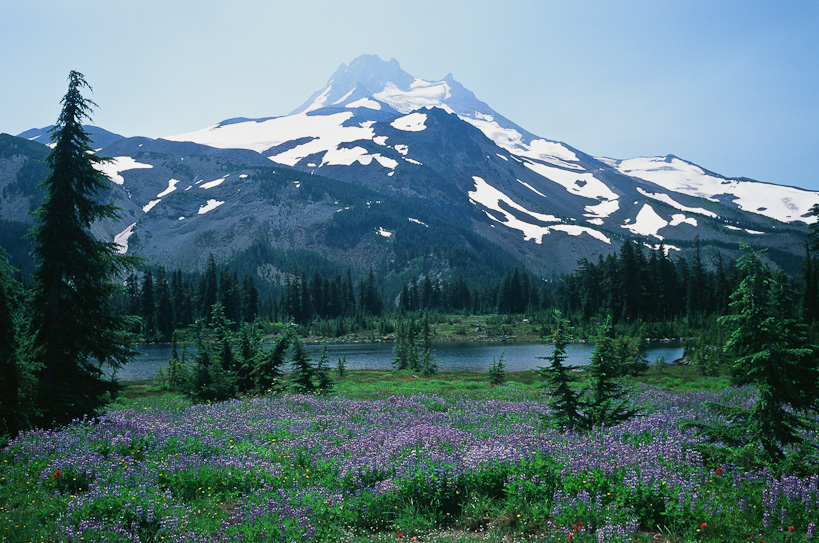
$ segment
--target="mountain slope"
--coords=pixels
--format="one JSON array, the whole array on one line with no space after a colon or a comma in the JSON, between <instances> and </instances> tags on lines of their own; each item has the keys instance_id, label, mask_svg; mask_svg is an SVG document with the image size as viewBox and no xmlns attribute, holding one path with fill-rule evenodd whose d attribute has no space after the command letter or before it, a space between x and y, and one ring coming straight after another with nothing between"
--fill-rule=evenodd
<instances>
[{"instance_id":1,"label":"mountain slope","mask_svg":"<svg viewBox=\"0 0 819 543\"><path fill-rule=\"evenodd\" d=\"M97 152L114 160L103 169L112 178L123 217L118 223L99 225L99 234L160 265L199 267L211 251L275 282L296 260L328 270L349 267L361 274L376 268L388 284L428 275L466 274L480 280L499 275L517 264L544 275L572 271L578 259L613 253L628 238L641 238L649 247L661 243L673 254L685 256L699 237L709 258L718 250L731 257L742 242L769 249L769 256L793 272L801 256L808 208L819 199L819 193L742 179L729 179L674 157L620 160L593 157L567 144L535 136L491 109L449 75L440 81L423 81L404 72L395 60L385 62L371 55L341 66L325 85L290 115L257 119L234 118L195 132L159 139L114 137Z\"/></svg>"},{"instance_id":2,"label":"mountain slope","mask_svg":"<svg viewBox=\"0 0 819 543\"><path fill-rule=\"evenodd\" d=\"M801 250L799 222L804 222L811 202L819 201L819 193L743 180L722 179L722 185L699 183L700 190L686 190L683 184L665 182L664 177L637 170L635 162L598 159L562 143L534 136L491 109L449 76L440 81L423 81L403 72L396 61L383 62L376 57L365 56L339 68L326 84L290 116L255 120L238 119L170 139L194 141L223 148L243 148L258 151L276 163L365 186L381 193L421 198L447 211L453 219L469 224L484 237L505 246L534 269L542 271L569 271L579 257L610 252L626 237L641 237L653 245L661 241L673 250L684 251L697 236L730 247L744 242L777 248L795 255ZM761 186L772 187L767 206L753 205L750 199L718 195L730 185L735 195L755 191Z\"/></svg>"}]
</instances>

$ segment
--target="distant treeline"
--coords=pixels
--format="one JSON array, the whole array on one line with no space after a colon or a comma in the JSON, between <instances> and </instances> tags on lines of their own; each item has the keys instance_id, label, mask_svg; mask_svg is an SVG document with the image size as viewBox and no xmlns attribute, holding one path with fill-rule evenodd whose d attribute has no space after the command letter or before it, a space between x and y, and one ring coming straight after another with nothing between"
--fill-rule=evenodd
<instances>
[{"instance_id":1,"label":"distant treeline","mask_svg":"<svg viewBox=\"0 0 819 543\"><path fill-rule=\"evenodd\" d=\"M177 270L168 272L162 266L129 276L125 297L118 302L118 312L141 316L140 333L145 340L169 341L174 330L183 329L199 320L208 324L212 307L218 300L235 329L258 318L272 322L323 323L322 335L341 335L352 329L367 328L367 318L411 312L544 315L557 308L576 325L595 324L610 317L615 325L664 323L685 321L689 327L701 327L726 311L730 296L742 279L733 260L724 261L720 253L708 261L703 258L699 239L695 239L693 256L671 258L663 244L650 248L639 240L626 240L617 252L593 261L581 258L577 270L561 279L546 281L523 269L515 268L494 284L484 285L469 284L462 276L449 280L427 275L404 284L399 293L384 293L382 283L372 269L365 277L354 279L350 270L326 277L316 268L311 275L294 265L276 288L266 286L262 295L253 276L240 277L230 268L219 268L211 254L203 274L194 275ZM807 323L815 322L819 316L819 265L814 252L808 251L801 276L789 280L782 273L780 279L797 287L797 302Z\"/></svg>"}]
</instances>

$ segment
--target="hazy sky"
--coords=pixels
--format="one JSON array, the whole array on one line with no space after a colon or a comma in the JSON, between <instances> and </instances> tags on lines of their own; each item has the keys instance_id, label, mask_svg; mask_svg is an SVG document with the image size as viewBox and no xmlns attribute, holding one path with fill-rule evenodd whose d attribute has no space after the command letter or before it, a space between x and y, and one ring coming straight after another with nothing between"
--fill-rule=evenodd
<instances>
[{"instance_id":1,"label":"hazy sky","mask_svg":"<svg viewBox=\"0 0 819 543\"><path fill-rule=\"evenodd\" d=\"M0 131L13 134L55 122L71 69L81 71L94 89L94 124L123 135L158 137L190 132L236 116L257 117L288 114L323 85L339 65L366 53L397 59L404 70L419 78L437 80L448 73L500 113L539 136L567 143L591 155L621 158L673 154L727 176L741 176L819 190L819 175L815 168L819 153L819 1L791 0L787 2L715 0L412 1L128 0L0 0Z\"/></svg>"}]
</instances>

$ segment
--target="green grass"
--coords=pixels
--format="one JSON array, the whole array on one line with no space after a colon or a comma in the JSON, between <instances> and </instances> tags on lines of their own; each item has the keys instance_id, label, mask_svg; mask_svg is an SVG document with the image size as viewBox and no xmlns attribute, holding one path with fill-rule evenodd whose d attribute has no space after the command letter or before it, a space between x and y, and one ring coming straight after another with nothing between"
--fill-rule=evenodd
<instances>
[{"instance_id":1,"label":"green grass","mask_svg":"<svg viewBox=\"0 0 819 543\"><path fill-rule=\"evenodd\" d=\"M429 377L421 377L410 371L368 370L347 370L342 378L335 371L331 371L334 387L333 394L353 399L374 399L391 396L407 396L419 394L435 394L456 396L474 400L500 399L517 400L526 400L542 398L541 380L534 371L506 372L504 385L496 386L489 384L488 372L460 371L440 371ZM628 382L655 386L671 391L718 391L730 386L730 378L725 375L713 377L704 376L693 366L669 366L660 371L653 367L643 375L628 378ZM155 380L123 381L123 388L115 404L120 407L132 405L136 400L141 400L141 405L149 405L155 402L146 401L173 398L181 402L187 402L181 395L162 390ZM586 372L577 372L575 386L586 385Z\"/></svg>"}]
</instances>

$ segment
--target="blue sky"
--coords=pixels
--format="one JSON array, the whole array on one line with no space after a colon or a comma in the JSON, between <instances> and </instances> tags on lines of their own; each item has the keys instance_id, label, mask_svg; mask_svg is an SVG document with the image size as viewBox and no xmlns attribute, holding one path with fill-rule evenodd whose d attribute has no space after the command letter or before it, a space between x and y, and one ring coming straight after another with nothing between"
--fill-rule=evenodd
<instances>
[{"instance_id":1,"label":"blue sky","mask_svg":"<svg viewBox=\"0 0 819 543\"><path fill-rule=\"evenodd\" d=\"M819 173L813 168L819 153L819 2L812 0L783 2L674 0L618 1L390 1L104 0L0 0L0 132L16 133L55 122L70 69L81 71L94 89L95 124L126 136L160 137L192 131L235 116L256 117L288 114L325 83L338 66L366 53L399 60L404 70L421 79L441 79L448 73L500 113L539 136L562 141L592 155L620 158L674 154L718 173L819 190Z\"/></svg>"}]
</instances>

